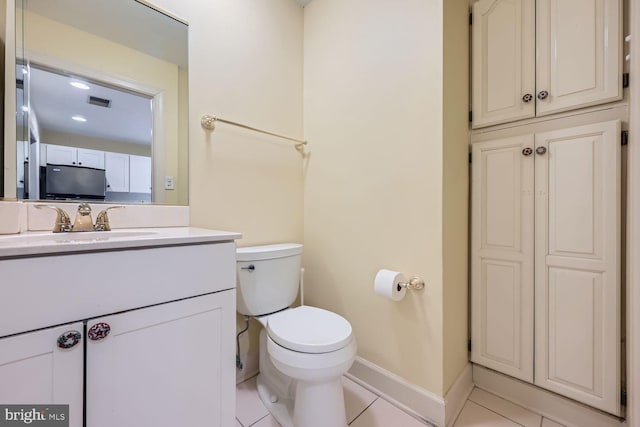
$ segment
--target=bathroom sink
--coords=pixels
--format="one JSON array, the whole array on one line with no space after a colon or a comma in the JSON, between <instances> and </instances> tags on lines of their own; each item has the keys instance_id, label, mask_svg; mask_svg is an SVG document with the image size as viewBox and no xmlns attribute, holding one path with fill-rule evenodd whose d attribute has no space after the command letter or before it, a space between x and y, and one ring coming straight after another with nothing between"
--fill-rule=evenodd
<instances>
[{"instance_id":1,"label":"bathroom sink","mask_svg":"<svg viewBox=\"0 0 640 427\"><path fill-rule=\"evenodd\" d=\"M152 235L157 233L150 231L125 230L115 230L107 232L102 231L90 232L47 233L29 233L25 234L0 237L0 247L13 246L25 246L49 244L74 243L85 243L139 237Z\"/></svg>"},{"instance_id":2,"label":"bathroom sink","mask_svg":"<svg viewBox=\"0 0 640 427\"><path fill-rule=\"evenodd\" d=\"M49 232L37 232L0 236L0 259L7 258L40 255L46 255L70 252L77 252L109 250L140 247L163 246L181 244L191 244L207 242L232 240L241 236L237 233L231 233L187 227L170 227L164 228L118 229L110 231L82 232L55 233Z\"/></svg>"}]
</instances>

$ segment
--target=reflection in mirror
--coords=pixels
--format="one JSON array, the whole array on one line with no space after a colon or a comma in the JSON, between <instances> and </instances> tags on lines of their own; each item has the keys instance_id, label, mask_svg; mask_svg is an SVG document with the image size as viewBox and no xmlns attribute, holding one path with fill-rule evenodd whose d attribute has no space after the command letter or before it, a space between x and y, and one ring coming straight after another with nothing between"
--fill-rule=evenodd
<instances>
[{"instance_id":1,"label":"reflection in mirror","mask_svg":"<svg viewBox=\"0 0 640 427\"><path fill-rule=\"evenodd\" d=\"M187 26L134 0L56 0L23 0L16 5L16 39L17 43L16 74L16 158L14 175L17 199L88 199L115 202L187 204Z\"/></svg>"}]
</instances>

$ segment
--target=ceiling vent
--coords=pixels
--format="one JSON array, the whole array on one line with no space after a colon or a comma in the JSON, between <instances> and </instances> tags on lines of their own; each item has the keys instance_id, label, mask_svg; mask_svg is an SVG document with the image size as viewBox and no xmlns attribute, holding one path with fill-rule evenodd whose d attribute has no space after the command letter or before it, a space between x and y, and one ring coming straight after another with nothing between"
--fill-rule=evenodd
<instances>
[{"instance_id":1,"label":"ceiling vent","mask_svg":"<svg viewBox=\"0 0 640 427\"><path fill-rule=\"evenodd\" d=\"M89 96L88 98L88 102L89 104L97 106L106 108L110 108L111 104L111 100L93 96Z\"/></svg>"}]
</instances>

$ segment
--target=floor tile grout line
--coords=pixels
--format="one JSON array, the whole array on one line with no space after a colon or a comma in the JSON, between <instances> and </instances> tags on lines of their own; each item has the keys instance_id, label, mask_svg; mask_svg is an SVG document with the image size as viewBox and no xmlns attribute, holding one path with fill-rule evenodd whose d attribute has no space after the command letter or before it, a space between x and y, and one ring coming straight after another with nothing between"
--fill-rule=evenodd
<instances>
[{"instance_id":1,"label":"floor tile grout line","mask_svg":"<svg viewBox=\"0 0 640 427\"><path fill-rule=\"evenodd\" d=\"M486 409L491 412L522 427L527 427L519 422L510 418L507 416L498 412L495 410L487 407L479 403L469 399L468 398L467 402L471 402L481 407Z\"/></svg>"},{"instance_id":2,"label":"floor tile grout line","mask_svg":"<svg viewBox=\"0 0 640 427\"><path fill-rule=\"evenodd\" d=\"M248 427L254 426L255 425L264 419L268 417L269 417L270 413L269 413L265 415L264 416L257 420L249 426Z\"/></svg>"},{"instance_id":3,"label":"floor tile grout line","mask_svg":"<svg viewBox=\"0 0 640 427\"><path fill-rule=\"evenodd\" d=\"M354 422L367 410L379 399L379 396L375 396L377 397L359 413L349 424L350 425Z\"/></svg>"}]
</instances>

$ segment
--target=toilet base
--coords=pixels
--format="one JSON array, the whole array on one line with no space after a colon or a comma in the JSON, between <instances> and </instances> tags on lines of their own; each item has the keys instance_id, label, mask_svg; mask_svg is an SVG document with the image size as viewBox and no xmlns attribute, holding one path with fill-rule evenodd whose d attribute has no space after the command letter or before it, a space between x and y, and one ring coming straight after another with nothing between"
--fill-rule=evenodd
<instances>
[{"instance_id":1,"label":"toilet base","mask_svg":"<svg viewBox=\"0 0 640 427\"><path fill-rule=\"evenodd\" d=\"M256 381L258 394L264 405L270 413L282 427L294 427L292 416L294 407L294 403L293 399L278 397L277 395L264 380L263 375L259 374Z\"/></svg>"},{"instance_id":2,"label":"toilet base","mask_svg":"<svg viewBox=\"0 0 640 427\"><path fill-rule=\"evenodd\" d=\"M347 427L347 422L343 390L341 379L338 378L333 380L324 382L315 382L297 381L296 388L296 396L293 411L293 426L318 427L324 427L328 426L337 427Z\"/></svg>"},{"instance_id":3,"label":"toilet base","mask_svg":"<svg viewBox=\"0 0 640 427\"><path fill-rule=\"evenodd\" d=\"M341 379L321 383L313 382L296 381L296 400L278 397L264 380L263 375L259 374L257 378L257 390L260 398L267 409L270 413L282 427L347 427L347 421L344 403L344 395ZM328 412L327 408L332 408Z\"/></svg>"}]
</instances>

